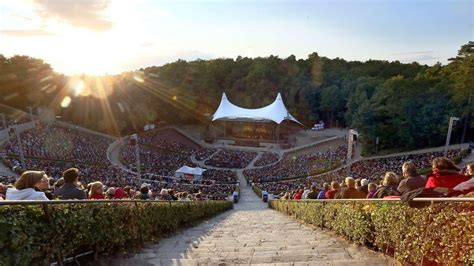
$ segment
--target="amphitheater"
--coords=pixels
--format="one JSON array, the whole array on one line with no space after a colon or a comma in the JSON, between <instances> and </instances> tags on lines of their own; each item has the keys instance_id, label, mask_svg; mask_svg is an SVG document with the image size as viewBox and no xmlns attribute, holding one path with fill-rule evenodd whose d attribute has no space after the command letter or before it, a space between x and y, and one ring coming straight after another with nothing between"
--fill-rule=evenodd
<instances>
[{"instance_id":1,"label":"amphitheater","mask_svg":"<svg viewBox=\"0 0 474 266\"><path fill-rule=\"evenodd\" d=\"M315 132L307 130L297 134L295 146L285 150L275 146L259 147L241 147L224 143L207 144L197 128L189 127L178 127L171 125L160 125L156 129L145 133L153 136L151 140L163 142L157 151L162 161L173 146L162 139L173 139L173 145L184 151L190 147L200 152L181 153L171 152L172 157L184 156L177 163L187 163L210 170L215 169L216 180L200 188L207 187L212 195L213 188L236 186L240 192L240 200L234 205L233 209L206 220L191 228L184 228L176 233L168 235L157 242L147 242L143 249L123 255L113 255L99 259L104 263L112 265L212 265L235 264L293 265L397 265L393 257L355 243L330 230L323 230L313 224L302 223L295 218L268 207L249 185L250 180L254 182L254 188L281 181L296 182L295 188L310 181L306 177L316 170L322 172L312 177L314 182L320 176L349 168L353 164L382 158L362 158L357 145L352 160L346 160L347 130L331 129ZM150 162L146 156L142 155L142 175L137 177L135 159L130 150L130 136L116 138L63 122L55 122L53 132L64 130L67 134L90 137L90 141L95 139L108 144L103 147L105 158L89 158L89 164L99 163L120 172L122 177L130 175L129 179L137 183L157 183L158 187L174 178L151 174L157 166L146 167ZM55 162L60 166L77 163L78 158L83 163L88 160L86 155L77 154L69 158L54 158L50 150L41 155L26 151L23 155L32 167L48 163L50 167ZM12 135L4 130L0 133L0 145L10 145L0 168L0 175L18 177L14 163L21 159L18 154L14 154L15 142ZM262 169L271 169L277 166L277 172L294 167L283 179L273 180L266 182L253 175ZM24 138L36 138L29 136L40 130L51 130L36 121L22 123L16 126L19 134ZM439 152L443 151L444 147L385 156L387 158ZM305 168L300 171L301 165L299 158L304 158L303 164L307 164L306 158L317 158L314 164L317 169ZM222 178L218 173L234 173L235 179L231 178L221 184ZM473 161L473 156L469 155L460 162L462 166ZM449 147L451 151L466 148L466 144ZM270 192L270 199L279 197L277 189ZM225 156L237 156L239 163L234 163ZM176 170L177 164L169 166L168 174ZM231 167L219 164L222 160L231 163ZM63 139L64 142L71 141L73 145L75 141L71 136L71 140ZM150 147L141 145L152 150L153 142ZM218 156L225 159L217 160Z\"/></svg>"}]
</instances>

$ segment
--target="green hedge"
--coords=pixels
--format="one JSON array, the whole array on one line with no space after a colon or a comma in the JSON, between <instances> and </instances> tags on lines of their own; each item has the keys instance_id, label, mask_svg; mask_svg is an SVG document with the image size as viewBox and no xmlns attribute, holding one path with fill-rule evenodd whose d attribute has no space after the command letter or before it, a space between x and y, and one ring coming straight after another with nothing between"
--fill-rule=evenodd
<instances>
[{"instance_id":1,"label":"green hedge","mask_svg":"<svg viewBox=\"0 0 474 266\"><path fill-rule=\"evenodd\" d=\"M105 253L109 254L142 247L144 241L154 241L167 234L174 232L179 228L189 225L232 208L232 201L175 202L155 202L143 201L136 203L123 203L55 204L47 206L54 225L48 221L43 205L16 206L0 206L0 265L28 265L32 264L45 265L55 260L55 254L59 254L64 258L93 250L96 254Z\"/></svg>"},{"instance_id":2,"label":"green hedge","mask_svg":"<svg viewBox=\"0 0 474 266\"><path fill-rule=\"evenodd\" d=\"M252 188L252 189L256 194L257 196L261 198L262 196L262 191L257 185L253 185Z\"/></svg>"},{"instance_id":3,"label":"green hedge","mask_svg":"<svg viewBox=\"0 0 474 266\"><path fill-rule=\"evenodd\" d=\"M270 201L269 207L293 216L303 222L330 229L351 240L372 247L395 257L399 262L418 265L433 262L441 263L447 265L474 265L474 204L470 202L437 203L427 208L419 209L411 208L399 202L359 202L299 201L280 201Z\"/></svg>"}]
</instances>

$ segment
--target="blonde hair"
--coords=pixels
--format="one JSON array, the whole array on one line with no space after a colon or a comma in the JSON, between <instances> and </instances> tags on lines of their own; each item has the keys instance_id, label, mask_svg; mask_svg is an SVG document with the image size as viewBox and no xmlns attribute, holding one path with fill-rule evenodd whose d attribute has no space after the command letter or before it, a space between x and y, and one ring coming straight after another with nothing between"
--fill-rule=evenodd
<instances>
[{"instance_id":1,"label":"blonde hair","mask_svg":"<svg viewBox=\"0 0 474 266\"><path fill-rule=\"evenodd\" d=\"M460 169L456 166L454 162L449 159L445 157L438 157L434 159L433 158L432 165L433 170L439 170L437 171L446 170L452 170L459 171Z\"/></svg>"},{"instance_id":2,"label":"blonde hair","mask_svg":"<svg viewBox=\"0 0 474 266\"><path fill-rule=\"evenodd\" d=\"M370 191L372 189L375 191L377 188L377 184L376 184L372 182L368 184L368 190Z\"/></svg>"},{"instance_id":3,"label":"blonde hair","mask_svg":"<svg viewBox=\"0 0 474 266\"><path fill-rule=\"evenodd\" d=\"M347 186L347 187L351 188L355 188L356 184L356 181L351 177L346 177L345 179L345 183Z\"/></svg>"},{"instance_id":4,"label":"blonde hair","mask_svg":"<svg viewBox=\"0 0 474 266\"><path fill-rule=\"evenodd\" d=\"M403 163L402 168L403 174L412 177L418 176L418 173L415 165L412 161L408 161Z\"/></svg>"},{"instance_id":5,"label":"blonde hair","mask_svg":"<svg viewBox=\"0 0 474 266\"><path fill-rule=\"evenodd\" d=\"M467 174L473 175L474 171L474 163L469 163L471 164L468 164L466 168L467 170Z\"/></svg>"},{"instance_id":6,"label":"blonde hair","mask_svg":"<svg viewBox=\"0 0 474 266\"><path fill-rule=\"evenodd\" d=\"M393 185L397 185L399 179L397 174L393 172L386 172L384 176L383 184L384 186Z\"/></svg>"},{"instance_id":7,"label":"blonde hair","mask_svg":"<svg viewBox=\"0 0 474 266\"><path fill-rule=\"evenodd\" d=\"M34 188L36 184L42 180L42 178L46 176L45 172L41 171L25 171L20 177L15 184L15 188L19 190L25 189L28 188Z\"/></svg>"},{"instance_id":8,"label":"blonde hair","mask_svg":"<svg viewBox=\"0 0 474 266\"><path fill-rule=\"evenodd\" d=\"M97 191L96 190L100 188L101 189L103 189L103 184L100 182L99 181L91 183L87 186L90 186L89 194L89 198L96 194L99 194L95 192Z\"/></svg>"}]
</instances>

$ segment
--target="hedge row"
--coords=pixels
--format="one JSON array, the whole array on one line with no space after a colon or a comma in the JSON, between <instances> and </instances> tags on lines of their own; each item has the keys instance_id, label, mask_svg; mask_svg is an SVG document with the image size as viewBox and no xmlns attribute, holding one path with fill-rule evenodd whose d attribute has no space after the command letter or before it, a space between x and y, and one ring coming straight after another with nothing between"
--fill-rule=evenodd
<instances>
[{"instance_id":1,"label":"hedge row","mask_svg":"<svg viewBox=\"0 0 474 266\"><path fill-rule=\"evenodd\" d=\"M155 202L144 201L138 202L71 204L34 205L22 206L0 206L0 265L45 265L57 260L57 255L66 258L89 251L95 251L95 254L105 253L109 254L142 247L144 241L154 241L167 234L174 232L179 228L189 225L232 208L232 201L177 202ZM45 214L45 205L51 219Z\"/></svg>"},{"instance_id":2,"label":"hedge row","mask_svg":"<svg viewBox=\"0 0 474 266\"><path fill-rule=\"evenodd\" d=\"M474 203L467 202L436 203L429 207L421 209L411 208L399 202L345 202L339 201L335 202L323 201L270 201L270 208L283 212L307 223L324 228L328 228L349 239L376 249L392 256L399 262L418 265L433 263L438 263L446 265L474 265Z\"/></svg>"}]
</instances>

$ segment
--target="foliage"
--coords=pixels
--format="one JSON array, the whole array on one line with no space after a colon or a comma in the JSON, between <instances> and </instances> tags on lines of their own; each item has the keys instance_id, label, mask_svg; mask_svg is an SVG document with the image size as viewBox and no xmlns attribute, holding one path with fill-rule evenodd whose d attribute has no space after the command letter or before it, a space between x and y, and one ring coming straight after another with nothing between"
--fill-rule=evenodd
<instances>
[{"instance_id":1,"label":"foliage","mask_svg":"<svg viewBox=\"0 0 474 266\"><path fill-rule=\"evenodd\" d=\"M55 204L46 206L55 224L50 224L42 205L14 206L0 206L0 265L11 265L48 264L55 260L55 254L59 253L65 258L92 250L98 253L111 253L131 249L140 248L144 241L154 241L167 234L174 232L178 229L232 208L232 203L228 201L180 202L157 202L143 201L138 203L64 204Z\"/></svg>"},{"instance_id":2,"label":"foliage","mask_svg":"<svg viewBox=\"0 0 474 266\"><path fill-rule=\"evenodd\" d=\"M256 194L260 199L262 196L262 191L258 186L254 185L252 185L252 189Z\"/></svg>"},{"instance_id":3,"label":"foliage","mask_svg":"<svg viewBox=\"0 0 474 266\"><path fill-rule=\"evenodd\" d=\"M74 82L63 76L53 73L50 66L40 60L23 56L4 57L0 55L0 92L3 96L0 102L26 110L26 106L48 106L65 119L84 126L115 135L130 133L141 129L144 124L161 120L173 123L209 123L209 117L218 106L222 92L226 92L231 101L243 107L254 108L271 103L280 91L289 111L307 126L312 126L316 121L323 120L330 126L345 126L359 129L366 154L374 153L376 136L380 139L379 150L395 148L406 150L444 144L449 116L457 116L463 118L453 132L452 143L458 142L464 135L463 126L469 124L474 105L469 103L469 96L474 90L474 44L470 42L461 47L457 55L449 64L429 66L416 63L407 64L377 60L371 60L364 62L343 60L339 58L331 59L312 53L305 59L296 60L293 55L283 59L275 56L251 58L244 57L189 61L179 60L173 63L145 68L140 72L98 78L86 76L81 77L85 82L85 92L78 98L71 86ZM68 108L61 108L59 104L64 96L71 96L72 102ZM142 79L134 79L138 75Z\"/></svg>"},{"instance_id":4,"label":"foliage","mask_svg":"<svg viewBox=\"0 0 474 266\"><path fill-rule=\"evenodd\" d=\"M440 264L451 265L469 264L469 260L473 260L474 248L472 241L474 234L474 205L469 202L436 203L427 208L419 209L411 208L399 202L361 202L297 201L280 201L270 201L270 207L277 210L293 216L303 222L330 229L347 238L362 244L368 245L394 256L399 261L406 264L422 265L427 262L435 262Z\"/></svg>"}]
</instances>

